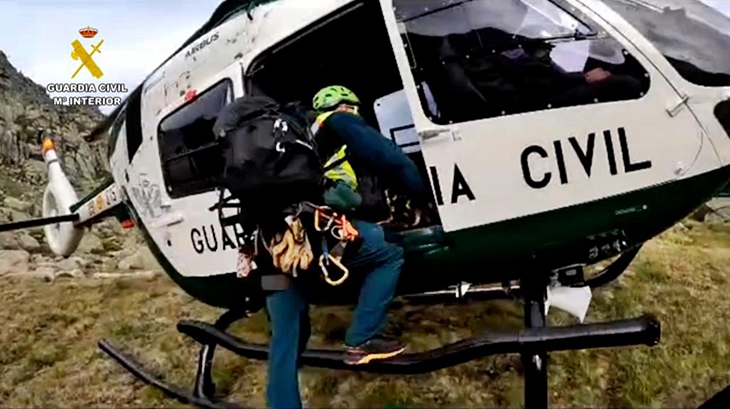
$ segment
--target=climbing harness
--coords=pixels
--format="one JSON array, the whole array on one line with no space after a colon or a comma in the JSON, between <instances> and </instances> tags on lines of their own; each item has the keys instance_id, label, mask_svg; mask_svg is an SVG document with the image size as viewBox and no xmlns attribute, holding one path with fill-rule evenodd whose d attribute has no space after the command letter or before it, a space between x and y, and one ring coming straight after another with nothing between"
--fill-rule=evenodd
<instances>
[{"instance_id":1,"label":"climbing harness","mask_svg":"<svg viewBox=\"0 0 730 409\"><path fill-rule=\"evenodd\" d=\"M322 272L324 280L332 286L337 286L345 282L349 275L349 270L341 261L348 245L356 241L359 237L359 233L345 215L338 213L327 206L318 206L308 202L302 202L294 207L295 212L286 217L287 229L266 240L258 228L254 232L251 245L246 246L246 250L240 249L237 266L237 273L238 277L244 278L257 268L255 261L258 254L258 247L259 239L264 249L271 255L273 265L285 275L297 277L299 271L309 270L314 258L307 231L300 217L303 214L311 214L313 218L314 229L321 236L321 249L322 253L317 261ZM338 269L342 276L337 279L332 278L333 269ZM331 248L329 243L333 237L338 243Z\"/></svg>"},{"instance_id":2,"label":"climbing harness","mask_svg":"<svg viewBox=\"0 0 730 409\"><path fill-rule=\"evenodd\" d=\"M332 286L337 286L343 283L349 277L349 269L343 265L341 261L348 244L355 242L359 237L359 233L345 215L339 214L332 209L326 206L317 206L307 202L303 202L300 206L299 212L311 212L314 217L314 229L321 234L321 247L322 253L319 258L319 265L322 271L325 281ZM336 267L343 274L340 278L335 280L331 277L330 270L332 266ZM331 236L337 240L337 244L331 248L328 243L328 236Z\"/></svg>"}]
</instances>

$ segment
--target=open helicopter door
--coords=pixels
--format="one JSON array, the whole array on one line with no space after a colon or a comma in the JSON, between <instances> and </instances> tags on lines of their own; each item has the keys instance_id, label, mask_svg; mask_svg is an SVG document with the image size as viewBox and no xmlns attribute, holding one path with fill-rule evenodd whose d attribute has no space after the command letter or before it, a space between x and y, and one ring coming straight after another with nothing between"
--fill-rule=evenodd
<instances>
[{"instance_id":1,"label":"open helicopter door","mask_svg":"<svg viewBox=\"0 0 730 409\"><path fill-rule=\"evenodd\" d=\"M681 103L681 97L640 50L596 14L591 14L576 2L560 0L451 1L437 0L381 0L381 5L409 105L445 232L516 218L596 200L668 182L686 175L702 152L717 167L717 158L702 142L699 124L689 111L668 109ZM425 94L423 84L427 85L433 100ZM630 211L646 211L639 206Z\"/></svg>"}]
</instances>

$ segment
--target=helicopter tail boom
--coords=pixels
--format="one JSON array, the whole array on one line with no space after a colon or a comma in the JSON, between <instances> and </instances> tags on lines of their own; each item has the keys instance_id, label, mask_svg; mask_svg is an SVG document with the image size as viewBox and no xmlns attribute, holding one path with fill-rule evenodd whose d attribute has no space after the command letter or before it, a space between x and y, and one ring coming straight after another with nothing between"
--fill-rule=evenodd
<instances>
[{"instance_id":1,"label":"helicopter tail boom","mask_svg":"<svg viewBox=\"0 0 730 409\"><path fill-rule=\"evenodd\" d=\"M46 238L51 249L57 255L68 256L76 250L84 232L83 228L95 223L112 214L115 209L122 204L122 196L116 184L110 178L90 194L80 200L61 167L52 140L44 137L42 144L43 157L47 167L49 180L43 199L43 219L36 220L39 224L46 220L44 229Z\"/></svg>"},{"instance_id":2,"label":"helicopter tail boom","mask_svg":"<svg viewBox=\"0 0 730 409\"><path fill-rule=\"evenodd\" d=\"M70 217L74 214L70 207L79 201L74 189L65 174L60 164L58 155L53 142L51 138L47 137L42 140L42 154L47 170L49 180L43 196L42 214L44 219L53 220L57 217L62 216ZM83 230L74 224L66 222L48 224L44 225L44 232L49 246L54 253L58 255L67 256L73 253L77 247L83 235Z\"/></svg>"}]
</instances>

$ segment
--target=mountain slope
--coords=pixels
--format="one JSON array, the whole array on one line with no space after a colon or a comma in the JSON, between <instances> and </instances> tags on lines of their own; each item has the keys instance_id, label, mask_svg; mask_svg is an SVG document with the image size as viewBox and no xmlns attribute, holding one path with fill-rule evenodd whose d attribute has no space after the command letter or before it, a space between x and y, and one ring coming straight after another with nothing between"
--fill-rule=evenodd
<instances>
[{"instance_id":1,"label":"mountain slope","mask_svg":"<svg viewBox=\"0 0 730 409\"><path fill-rule=\"evenodd\" d=\"M0 50L0 164L5 170L12 169L16 171L12 176L20 181L34 184L38 182L39 171L44 171L37 133L39 129L43 129L56 140L62 159L62 164L73 184L80 184L85 180L92 180L100 178L106 170L105 159L106 140L92 142L84 140L83 136L105 117L96 107L80 106L56 106L45 92L44 88L26 77L13 67L4 53Z\"/></svg>"}]
</instances>

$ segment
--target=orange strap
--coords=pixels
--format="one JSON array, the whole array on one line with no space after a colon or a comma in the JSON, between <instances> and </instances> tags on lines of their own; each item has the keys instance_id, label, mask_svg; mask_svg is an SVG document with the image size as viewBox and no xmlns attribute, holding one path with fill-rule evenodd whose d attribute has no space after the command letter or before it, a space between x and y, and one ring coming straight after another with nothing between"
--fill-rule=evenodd
<instances>
[{"instance_id":1,"label":"orange strap","mask_svg":"<svg viewBox=\"0 0 730 409\"><path fill-rule=\"evenodd\" d=\"M322 207L316 207L314 214L315 230L322 232L330 230L335 238L342 241L352 241L359 236L359 232L354 227L351 222L347 219L345 215L340 215L328 208ZM325 227L322 227L322 221L326 221Z\"/></svg>"}]
</instances>

